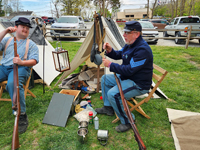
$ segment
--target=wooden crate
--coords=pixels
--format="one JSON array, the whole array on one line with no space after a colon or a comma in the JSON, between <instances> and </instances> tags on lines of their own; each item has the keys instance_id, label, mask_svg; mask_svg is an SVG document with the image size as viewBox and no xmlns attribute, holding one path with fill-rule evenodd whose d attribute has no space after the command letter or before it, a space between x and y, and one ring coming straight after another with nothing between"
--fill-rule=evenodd
<instances>
[{"instance_id":1,"label":"wooden crate","mask_svg":"<svg viewBox=\"0 0 200 150\"><path fill-rule=\"evenodd\" d=\"M63 89L58 93L64 94L71 95L75 96L73 101L73 105L72 105L70 114L73 115L75 111L75 106L80 103L81 99L81 91L79 90L69 90Z\"/></svg>"}]
</instances>

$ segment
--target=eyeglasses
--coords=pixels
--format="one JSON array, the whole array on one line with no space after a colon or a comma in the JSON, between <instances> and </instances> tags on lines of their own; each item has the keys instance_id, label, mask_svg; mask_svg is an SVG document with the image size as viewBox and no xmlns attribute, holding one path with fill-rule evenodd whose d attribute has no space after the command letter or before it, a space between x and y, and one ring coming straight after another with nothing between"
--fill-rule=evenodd
<instances>
[{"instance_id":1,"label":"eyeglasses","mask_svg":"<svg viewBox=\"0 0 200 150\"><path fill-rule=\"evenodd\" d=\"M129 35L127 34L131 34L131 32L128 32L124 31L124 34Z\"/></svg>"},{"instance_id":2,"label":"eyeglasses","mask_svg":"<svg viewBox=\"0 0 200 150\"><path fill-rule=\"evenodd\" d=\"M129 35L127 34L138 33L138 31L132 31L128 32L124 31L124 34Z\"/></svg>"}]
</instances>

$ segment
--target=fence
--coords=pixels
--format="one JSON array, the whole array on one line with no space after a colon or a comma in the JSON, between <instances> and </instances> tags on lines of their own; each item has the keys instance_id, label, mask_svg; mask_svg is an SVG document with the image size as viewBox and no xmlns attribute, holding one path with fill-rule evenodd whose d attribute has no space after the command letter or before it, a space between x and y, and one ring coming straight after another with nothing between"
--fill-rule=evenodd
<instances>
[{"instance_id":1,"label":"fence","mask_svg":"<svg viewBox=\"0 0 200 150\"><path fill-rule=\"evenodd\" d=\"M191 25L189 29L144 29L141 31L157 31L161 32L168 31L188 31L188 33L187 37L142 37L145 39L186 39L185 48L187 49L189 44L189 40L192 39L199 39L200 41L200 37L191 37L191 32L194 31L200 31L200 29L192 29L192 27ZM56 28L47 28L43 27L43 31L44 35L46 32L46 30L61 30L63 31L68 30L77 31L77 30L81 32L82 31L88 31L91 29L72 29ZM60 36L60 38L84 38L87 36ZM56 37L51 35L50 35L46 35L46 37ZM122 26L124 24L123 22Z\"/></svg>"}]
</instances>

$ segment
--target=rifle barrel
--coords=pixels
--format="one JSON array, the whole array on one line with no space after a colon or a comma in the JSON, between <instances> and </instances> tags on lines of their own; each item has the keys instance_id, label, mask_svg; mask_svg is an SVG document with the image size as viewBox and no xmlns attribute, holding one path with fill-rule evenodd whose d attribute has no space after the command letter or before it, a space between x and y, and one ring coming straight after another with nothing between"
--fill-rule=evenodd
<instances>
[{"instance_id":1,"label":"rifle barrel","mask_svg":"<svg viewBox=\"0 0 200 150\"><path fill-rule=\"evenodd\" d=\"M125 111L129 121L133 130L135 135L135 139L138 143L139 149L142 150L146 150L146 146L145 146L143 141L142 140L140 136L137 128L135 124L134 119L133 119L129 108L125 98L124 95L120 82L119 78L115 75L117 74L115 72L114 74L119 90L122 101L122 103L124 107L124 111Z\"/></svg>"},{"instance_id":2,"label":"rifle barrel","mask_svg":"<svg viewBox=\"0 0 200 150\"><path fill-rule=\"evenodd\" d=\"M21 112L20 108L19 91L19 87L18 70L18 66L19 65L15 64L13 66L14 86L13 101L13 105L12 109L16 111L17 111L17 113L15 117L14 127L13 131L12 142L12 150L18 149L20 147L19 142L18 126L20 114ZM17 48L16 37L14 37L14 57L18 56L17 55Z\"/></svg>"}]
</instances>

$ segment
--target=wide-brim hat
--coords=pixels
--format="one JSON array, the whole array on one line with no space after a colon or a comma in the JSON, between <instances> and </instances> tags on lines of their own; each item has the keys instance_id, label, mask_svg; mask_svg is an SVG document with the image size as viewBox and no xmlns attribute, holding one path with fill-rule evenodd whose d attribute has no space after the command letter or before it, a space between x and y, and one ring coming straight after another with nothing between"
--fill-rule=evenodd
<instances>
[{"instance_id":1,"label":"wide-brim hat","mask_svg":"<svg viewBox=\"0 0 200 150\"><path fill-rule=\"evenodd\" d=\"M30 25L30 20L24 17L19 17L18 20L15 21L15 25L22 25L26 26L30 28L32 28L31 23Z\"/></svg>"},{"instance_id":2,"label":"wide-brim hat","mask_svg":"<svg viewBox=\"0 0 200 150\"><path fill-rule=\"evenodd\" d=\"M137 31L141 32L142 30L141 24L139 22L135 21L128 21L130 22L126 22L125 25L126 25L123 30L125 32Z\"/></svg>"}]
</instances>

